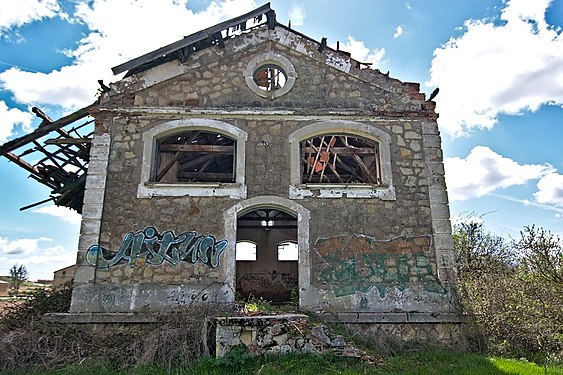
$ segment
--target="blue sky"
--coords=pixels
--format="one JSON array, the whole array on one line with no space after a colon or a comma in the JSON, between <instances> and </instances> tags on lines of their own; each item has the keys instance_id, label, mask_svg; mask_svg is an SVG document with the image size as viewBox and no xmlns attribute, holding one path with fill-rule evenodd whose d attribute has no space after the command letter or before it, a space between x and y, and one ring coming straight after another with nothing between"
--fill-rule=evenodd
<instances>
[{"instance_id":1,"label":"blue sky","mask_svg":"<svg viewBox=\"0 0 563 375\"><path fill-rule=\"evenodd\" d=\"M563 236L563 155L561 146L563 118L563 0L484 0L462 1L440 0L347 0L272 0L279 22L286 23L290 20L293 28L318 40L326 36L331 46L340 41L341 49L350 51L357 60L374 63L374 67L403 81L421 82L421 91L429 93L436 87L441 88L436 100L442 136L452 217L483 216L489 231L516 239L525 225L535 224ZM110 83L121 78L112 75L110 68L202 29L241 14L264 3L252 0L89 0L5 0L0 15L0 144L32 130L40 123L31 113L31 106L38 106L55 119L95 101L98 78ZM52 272L75 262L80 216L65 209L47 205L20 212L19 208L48 197L49 190L27 177L27 173L5 159L0 158L0 275L5 274L14 263L27 265L31 280L51 278Z\"/></svg>"}]
</instances>

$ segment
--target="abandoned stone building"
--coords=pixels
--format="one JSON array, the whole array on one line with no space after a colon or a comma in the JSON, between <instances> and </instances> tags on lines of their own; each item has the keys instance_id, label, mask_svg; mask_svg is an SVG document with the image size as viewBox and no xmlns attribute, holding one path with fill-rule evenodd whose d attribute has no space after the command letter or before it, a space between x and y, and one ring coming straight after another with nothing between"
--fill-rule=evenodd
<instances>
[{"instance_id":1,"label":"abandoned stone building","mask_svg":"<svg viewBox=\"0 0 563 375\"><path fill-rule=\"evenodd\" d=\"M82 221L71 309L73 316L87 315L90 322L98 315L160 312L200 303L229 303L238 298L260 297L279 303L295 301L300 309L317 312L337 322L396 326L415 325L436 328L459 322L455 307L452 241L440 138L433 101L427 101L417 83L401 82L327 45L325 37L320 42L276 22L274 11L267 4L247 14L209 28L113 68L114 74L126 73L123 79L102 88L98 102L56 122L45 116L43 124L34 133L1 146L0 153L25 168L39 181L53 188L52 201L81 211ZM28 164L15 150L40 138L54 136L41 147L58 146L37 165ZM72 169L51 161L62 155ZM95 126L91 132L79 133L87 124Z\"/></svg>"}]
</instances>

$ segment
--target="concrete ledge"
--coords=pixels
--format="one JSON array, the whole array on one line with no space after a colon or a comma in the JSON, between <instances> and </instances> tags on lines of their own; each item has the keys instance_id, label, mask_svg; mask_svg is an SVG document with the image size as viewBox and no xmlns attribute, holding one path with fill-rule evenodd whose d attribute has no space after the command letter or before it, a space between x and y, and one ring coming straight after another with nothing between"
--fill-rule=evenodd
<instances>
[{"instance_id":1,"label":"concrete ledge","mask_svg":"<svg viewBox=\"0 0 563 375\"><path fill-rule=\"evenodd\" d=\"M284 314L282 315L267 315L245 316L215 317L215 319L218 324L223 325L239 325L244 326L263 325L272 324L276 322L286 322L302 320L307 320L309 316L302 314Z\"/></svg>"},{"instance_id":2,"label":"concrete ledge","mask_svg":"<svg viewBox=\"0 0 563 375\"><path fill-rule=\"evenodd\" d=\"M441 314L437 313L432 314L430 313L367 313L344 312L346 313L321 313L317 314L318 317L328 322L337 323L388 323L392 324L399 323L427 323L431 324L440 323L450 323L459 324L463 322L463 317L452 313L445 313Z\"/></svg>"},{"instance_id":3,"label":"concrete ledge","mask_svg":"<svg viewBox=\"0 0 563 375\"><path fill-rule=\"evenodd\" d=\"M155 323L159 322L159 314L143 313L53 313L49 314L45 314L45 318L50 321L58 323L77 324L108 324L115 323L124 324L131 323L129 324L140 323Z\"/></svg>"}]
</instances>

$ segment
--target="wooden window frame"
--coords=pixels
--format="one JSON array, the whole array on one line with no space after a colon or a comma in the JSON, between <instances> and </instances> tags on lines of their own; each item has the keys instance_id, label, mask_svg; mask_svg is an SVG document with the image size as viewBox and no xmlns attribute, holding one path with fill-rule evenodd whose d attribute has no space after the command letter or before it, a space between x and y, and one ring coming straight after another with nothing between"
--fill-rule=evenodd
<instances>
[{"instance_id":1,"label":"wooden window frame","mask_svg":"<svg viewBox=\"0 0 563 375\"><path fill-rule=\"evenodd\" d=\"M245 149L248 136L246 132L235 126L222 121L202 118L192 118L167 121L151 127L142 134L143 150L141 168L141 176L137 191L137 198L148 198L162 196L195 196L208 197L212 196L223 197L228 197L232 199L246 199L245 167L246 159ZM160 141L168 137L193 131L198 131L217 134L234 141L234 157L233 166L234 179L229 180L233 182L211 181L181 181L177 182L155 181L157 176L155 170L156 160ZM188 149L196 150L197 146L191 145Z\"/></svg>"},{"instance_id":2,"label":"wooden window frame","mask_svg":"<svg viewBox=\"0 0 563 375\"><path fill-rule=\"evenodd\" d=\"M363 123L346 120L326 120L301 127L289 135L290 153L290 178L289 199L326 198L340 198L344 197L351 198L376 199L392 201L396 200L396 196L391 165L391 136L386 126L379 126L377 122ZM328 171L334 175L329 164L334 168L334 157L329 151L324 156L324 164L317 171L317 179L310 182L303 179L303 163L302 144L308 140L325 138L325 144L322 148L326 151L328 141L329 146L331 137L340 135L369 140L378 154L379 158L373 169L374 178L365 180L356 178L349 180L344 179L340 180L334 176L331 181L324 181L320 176L321 170ZM356 155L359 157L351 160L357 165L361 164L355 159L362 159L361 155ZM353 157L354 151L341 149L337 151L349 152ZM313 159L311 167L316 167L315 159ZM317 154L320 155L322 151L317 146ZM330 148L337 145L333 144Z\"/></svg>"},{"instance_id":3,"label":"wooden window frame","mask_svg":"<svg viewBox=\"0 0 563 375\"><path fill-rule=\"evenodd\" d=\"M236 176L236 140L219 133L199 130L189 130L180 133L176 133L164 138L157 140L154 165L151 181L158 183L202 183L211 182L234 183ZM226 171L225 166L231 170Z\"/></svg>"},{"instance_id":4,"label":"wooden window frame","mask_svg":"<svg viewBox=\"0 0 563 375\"><path fill-rule=\"evenodd\" d=\"M379 142L369 138L345 134L323 134L306 139L300 142L301 162L301 183L335 184L364 183L374 185L381 185L382 181Z\"/></svg>"}]
</instances>

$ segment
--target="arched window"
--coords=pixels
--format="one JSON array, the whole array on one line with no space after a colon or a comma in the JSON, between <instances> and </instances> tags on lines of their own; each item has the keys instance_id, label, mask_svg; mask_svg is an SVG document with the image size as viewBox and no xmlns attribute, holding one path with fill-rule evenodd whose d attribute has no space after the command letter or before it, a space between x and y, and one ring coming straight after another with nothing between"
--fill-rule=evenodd
<instances>
[{"instance_id":1,"label":"arched window","mask_svg":"<svg viewBox=\"0 0 563 375\"><path fill-rule=\"evenodd\" d=\"M236 256L236 261L257 261L257 256L256 251L257 247L256 243L249 241L237 241L235 250Z\"/></svg>"},{"instance_id":2,"label":"arched window","mask_svg":"<svg viewBox=\"0 0 563 375\"><path fill-rule=\"evenodd\" d=\"M376 185L382 184L380 158L379 143L375 140L347 134L326 134L306 139L300 142L301 158L301 183L326 183L331 184L366 183Z\"/></svg>"},{"instance_id":3,"label":"arched window","mask_svg":"<svg viewBox=\"0 0 563 375\"><path fill-rule=\"evenodd\" d=\"M245 150L247 133L240 128L222 121L207 119L179 119L165 122L150 128L143 135L143 157L141 167L141 180L138 186L137 196L144 198L159 196L222 196L237 199L246 198L245 172Z\"/></svg>"},{"instance_id":4,"label":"arched window","mask_svg":"<svg viewBox=\"0 0 563 375\"><path fill-rule=\"evenodd\" d=\"M235 161L236 141L224 135L208 131L190 130L163 138L157 141L155 167L153 171L152 181L168 183L185 182L235 182L236 166Z\"/></svg>"},{"instance_id":5,"label":"arched window","mask_svg":"<svg viewBox=\"0 0 563 375\"><path fill-rule=\"evenodd\" d=\"M289 195L290 199L319 198L338 198L342 197L353 198L391 200L396 199L391 166L391 137L388 130L373 123L363 123L345 120L330 120L315 123L301 127L289 135L290 151L290 182Z\"/></svg>"},{"instance_id":6,"label":"arched window","mask_svg":"<svg viewBox=\"0 0 563 375\"><path fill-rule=\"evenodd\" d=\"M278 257L278 261L298 261L298 246L297 242L293 241L282 241L277 246Z\"/></svg>"}]
</instances>

